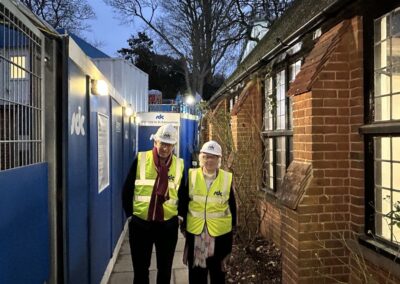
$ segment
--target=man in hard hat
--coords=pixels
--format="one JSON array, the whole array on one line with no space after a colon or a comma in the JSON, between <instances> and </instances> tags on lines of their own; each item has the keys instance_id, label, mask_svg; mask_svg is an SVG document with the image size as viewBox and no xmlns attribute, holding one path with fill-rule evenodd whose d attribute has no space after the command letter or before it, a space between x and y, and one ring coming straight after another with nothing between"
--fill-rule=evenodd
<instances>
[{"instance_id":1,"label":"man in hard hat","mask_svg":"<svg viewBox=\"0 0 400 284\"><path fill-rule=\"evenodd\" d=\"M236 225L236 205L232 183L232 173L220 169L222 153L221 146L216 142L211 140L205 143L201 148L199 158L200 168L189 169L188 180L188 185L179 192L179 214L184 217L183 225L186 226L186 239L187 257L189 273L189 283L208 284L208 274L212 284L225 283L225 262L232 250L233 234L233 229Z\"/></svg>"},{"instance_id":2,"label":"man in hard hat","mask_svg":"<svg viewBox=\"0 0 400 284\"><path fill-rule=\"evenodd\" d=\"M178 236L178 191L180 187L184 167L183 160L176 157L172 152L177 141L177 130L173 125L168 124L160 127L156 133L150 137L154 140L154 149L144 152L139 152L131 168L123 188L123 205L126 216L131 218L129 225L129 236L134 274L134 283L149 283L149 270L153 245L155 244L157 263L157 283L170 283L173 258Z\"/></svg>"}]
</instances>

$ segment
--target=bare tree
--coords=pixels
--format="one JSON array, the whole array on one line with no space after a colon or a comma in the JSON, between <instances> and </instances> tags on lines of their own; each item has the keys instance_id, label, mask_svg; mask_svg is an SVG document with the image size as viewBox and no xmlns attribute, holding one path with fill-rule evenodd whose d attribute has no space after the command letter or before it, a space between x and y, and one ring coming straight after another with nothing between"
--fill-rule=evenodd
<instances>
[{"instance_id":1,"label":"bare tree","mask_svg":"<svg viewBox=\"0 0 400 284\"><path fill-rule=\"evenodd\" d=\"M23 3L35 14L47 22L53 27L57 29L60 28L64 28L79 35L81 30L86 30L90 27L84 22L95 17L95 14L92 8L87 2L86 0L19 0Z\"/></svg>"},{"instance_id":2,"label":"bare tree","mask_svg":"<svg viewBox=\"0 0 400 284\"><path fill-rule=\"evenodd\" d=\"M192 93L198 93L203 96L204 84L211 79L213 74L222 71L217 68L228 58L227 54L231 54L243 39L248 38L247 27L244 23L255 13L252 9L263 9L256 0L251 1L237 0L103 0L118 12L125 21L132 21L136 18L144 22L163 42L171 54L180 60L185 74L187 89ZM264 0L267 6L269 1Z\"/></svg>"},{"instance_id":3,"label":"bare tree","mask_svg":"<svg viewBox=\"0 0 400 284\"><path fill-rule=\"evenodd\" d=\"M264 28L269 29L282 14L291 4L294 0L235 0L236 8L238 13L238 17L240 24L244 27L245 37L246 39L258 42L260 38L253 37L251 33L253 28L258 25Z\"/></svg>"},{"instance_id":4,"label":"bare tree","mask_svg":"<svg viewBox=\"0 0 400 284\"><path fill-rule=\"evenodd\" d=\"M223 58L224 54L232 48L232 38L235 38L239 33L240 27L235 19L236 15L235 10L235 4L233 0L163 0L105 0L105 2L117 10L125 19L130 18L130 19L139 18L159 37L163 40L169 52L181 61L185 76L187 89L192 93L198 93L203 96L203 87L205 82L210 79L215 72L216 68Z\"/></svg>"}]
</instances>

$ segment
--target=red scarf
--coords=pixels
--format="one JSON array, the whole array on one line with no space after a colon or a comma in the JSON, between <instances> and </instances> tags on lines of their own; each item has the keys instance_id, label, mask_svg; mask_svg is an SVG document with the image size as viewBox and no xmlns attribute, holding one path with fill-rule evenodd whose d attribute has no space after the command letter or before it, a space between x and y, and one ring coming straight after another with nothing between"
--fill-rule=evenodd
<instances>
[{"instance_id":1,"label":"red scarf","mask_svg":"<svg viewBox=\"0 0 400 284\"><path fill-rule=\"evenodd\" d=\"M166 160L165 164L160 161L158 154L157 148L155 146L152 151L153 153L153 159L157 173L157 175L153 189L149 207L148 216L148 221L164 221L164 217L163 204L165 201L169 200L168 183L168 174L169 168L172 163L172 153Z\"/></svg>"}]
</instances>

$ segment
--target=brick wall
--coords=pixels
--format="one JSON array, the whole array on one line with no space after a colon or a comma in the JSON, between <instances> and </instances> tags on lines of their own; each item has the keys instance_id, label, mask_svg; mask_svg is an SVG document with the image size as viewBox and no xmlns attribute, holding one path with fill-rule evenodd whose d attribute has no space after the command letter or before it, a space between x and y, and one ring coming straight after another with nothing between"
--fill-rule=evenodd
<instances>
[{"instance_id":1,"label":"brick wall","mask_svg":"<svg viewBox=\"0 0 400 284\"><path fill-rule=\"evenodd\" d=\"M240 111L231 119L233 141L235 141L236 155L235 160L233 165L233 169L236 175L237 194L241 203L239 210L239 221L241 226L247 225L247 230L255 232L260 222L255 209L255 203L259 200L258 195L262 178L262 156L253 153L262 153L262 142L260 136L260 132L262 125L262 104L261 89L259 84L256 84L248 90L248 94L242 103Z\"/></svg>"},{"instance_id":2,"label":"brick wall","mask_svg":"<svg viewBox=\"0 0 400 284\"><path fill-rule=\"evenodd\" d=\"M258 201L259 186L261 182L262 155L254 155L254 153L262 153L262 143L260 137L260 132L262 125L262 103L261 90L259 82L247 90L249 92L240 103L240 111L235 115L229 116L229 120L225 121L226 124L231 124L224 127L218 126L225 118L218 119L219 115L216 113L221 112L221 117L224 117L229 102L227 100L221 101L217 108L215 108L213 117L209 119L210 138L219 141L225 150L224 153L230 152L230 156L223 167L228 167L234 174L234 179L236 190L236 197L239 209L239 224L243 230L249 230L254 231L259 224L255 203ZM230 131L230 137L227 139L220 139L229 136L223 132L228 127Z\"/></svg>"},{"instance_id":3,"label":"brick wall","mask_svg":"<svg viewBox=\"0 0 400 284\"><path fill-rule=\"evenodd\" d=\"M277 247L281 248L281 217L280 208L278 204L275 199L271 198L264 200L260 198L259 202L258 211L258 215L262 218L261 221L260 232L262 236L269 240L273 241Z\"/></svg>"},{"instance_id":4,"label":"brick wall","mask_svg":"<svg viewBox=\"0 0 400 284\"><path fill-rule=\"evenodd\" d=\"M293 106L294 128L294 159L311 162L313 170L313 178L295 212L288 209L282 210L283 264L283 282L288 283L296 283L329 282L329 277L340 281L349 282L348 252L345 248L345 239L349 237L349 232L352 216L350 209L354 191L362 197L363 149L362 138L358 133L358 127L363 123L362 65L361 18L356 18L347 23L342 23L333 28L321 37L320 41L324 41L338 33L340 29L347 29L314 80L310 91L294 97ZM363 201L358 197L356 205L362 205ZM362 225L362 220L357 220L357 224ZM313 57L306 60L313 61Z\"/></svg>"},{"instance_id":5,"label":"brick wall","mask_svg":"<svg viewBox=\"0 0 400 284\"><path fill-rule=\"evenodd\" d=\"M308 65L315 69L315 77L309 72L303 72L303 83L297 78L295 82L302 92L294 92L293 103L293 155L295 160L311 163L313 172L313 176L296 210L289 209L281 205L273 198L258 197L258 214L264 217L259 231L267 238L274 241L282 250L283 283L330 283L340 281L347 283L365 283L361 275L366 272L379 283L384 283L390 273L375 266L366 259L363 268L356 259L361 253L348 248L348 243L364 230L364 149L363 138L359 133L359 127L364 123L363 54L363 42L362 17L355 18L344 21L322 35L314 49L306 58L306 63L315 62ZM247 141L252 140L252 117L261 124L262 106L262 94L255 92L248 97L242 109L231 119L232 139L237 150L237 160L241 160L241 155L249 158L233 169L238 172L247 172L251 169L252 159L262 156L262 144L259 151L246 152L249 148ZM398 279L391 279L387 283L400 283Z\"/></svg>"}]
</instances>

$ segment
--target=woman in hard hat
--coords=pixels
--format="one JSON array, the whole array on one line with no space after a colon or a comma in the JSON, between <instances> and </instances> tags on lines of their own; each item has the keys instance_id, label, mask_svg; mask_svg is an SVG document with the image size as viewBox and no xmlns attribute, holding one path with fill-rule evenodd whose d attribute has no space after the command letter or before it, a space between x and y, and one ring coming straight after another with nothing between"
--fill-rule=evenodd
<instances>
[{"instance_id":1,"label":"woman in hard hat","mask_svg":"<svg viewBox=\"0 0 400 284\"><path fill-rule=\"evenodd\" d=\"M183 160L176 157L172 152L177 141L177 130L173 125L168 124L160 127L156 133L150 137L155 140L153 149L145 152L139 152L131 168L123 188L123 205L126 216L131 218L129 225L129 236L134 274L134 283L149 283L149 271L153 246L155 245L157 264L157 283L170 283L172 264L178 236L178 194L184 167Z\"/></svg>"},{"instance_id":2,"label":"woman in hard hat","mask_svg":"<svg viewBox=\"0 0 400 284\"><path fill-rule=\"evenodd\" d=\"M232 182L232 174L226 171L220 169L222 152L221 146L216 141L208 141L201 147L199 158L200 168L189 169L188 179L188 183L185 189L179 192L179 216L185 216L183 226L186 226L185 233L186 237L187 259L189 271L189 283L207 283L208 273L212 283L225 283L225 277L224 264L226 259L231 252L233 237L232 229L236 224L236 207Z\"/></svg>"}]
</instances>

